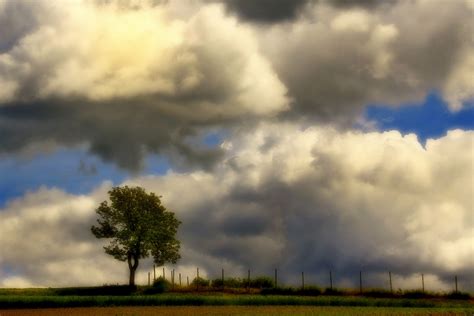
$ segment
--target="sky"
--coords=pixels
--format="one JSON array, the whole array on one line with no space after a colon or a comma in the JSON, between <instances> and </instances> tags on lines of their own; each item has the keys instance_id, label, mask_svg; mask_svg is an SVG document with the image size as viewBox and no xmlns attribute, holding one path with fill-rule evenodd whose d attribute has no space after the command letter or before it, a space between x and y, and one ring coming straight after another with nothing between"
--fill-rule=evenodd
<instances>
[{"instance_id":1,"label":"sky","mask_svg":"<svg viewBox=\"0 0 474 316\"><path fill-rule=\"evenodd\" d=\"M89 232L96 219L95 210L112 186L137 185L162 196L163 203L180 219L181 260L173 268L193 278L197 266L206 277L217 277L223 267L233 276L245 275L248 268L256 275L271 275L276 267L284 283L297 283L302 270L308 282L326 286L328 270L332 270L336 286L356 286L361 269L371 287L387 287L387 272L394 274L394 288L411 289L420 287L420 273L424 274L427 289L451 291L457 274L461 289L474 291L474 215L473 211L474 97L474 2L470 0L329 1L325 0L70 0L53 2L44 0L0 0L0 287L45 287L125 283L128 267L103 253L103 244ZM136 282L145 283L152 260L141 261Z\"/></svg>"}]
</instances>

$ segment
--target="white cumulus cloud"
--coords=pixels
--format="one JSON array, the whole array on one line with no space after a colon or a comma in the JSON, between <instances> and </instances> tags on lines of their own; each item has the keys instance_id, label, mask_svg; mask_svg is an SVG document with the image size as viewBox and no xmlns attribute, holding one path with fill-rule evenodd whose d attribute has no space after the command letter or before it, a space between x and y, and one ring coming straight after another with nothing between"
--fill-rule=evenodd
<instances>
[{"instance_id":1,"label":"white cumulus cloud","mask_svg":"<svg viewBox=\"0 0 474 316\"><path fill-rule=\"evenodd\" d=\"M325 284L327 270L333 269L339 284L352 283L361 268L374 286L384 286L386 271L393 271L401 288L413 286L412 280L420 272L430 276L432 288L449 290L452 277L457 273L463 287L472 289L471 267L473 263L472 160L473 132L452 130L443 138L429 140L424 148L413 134L404 136L396 131L364 133L355 131L339 132L331 128L315 127L302 130L294 124L264 124L254 130L237 135L227 142L225 158L213 172L196 171L187 173L170 172L163 176L148 176L128 180L125 184L142 186L163 196L164 203L183 221L179 236L183 243L183 258L176 268L191 274L191 267L199 266L209 276L215 276L223 266L229 274L239 275L249 268L257 274L270 274L274 267L280 267L285 282L291 282L303 269L308 275L308 280ZM3 284L33 284L47 286L81 283L100 283L126 281L124 263L114 262L102 252L101 243L94 240L88 229L94 220L94 209L106 196L106 185L87 196L74 196L55 190L40 190L10 203L0 214L0 246L2 250L2 267L12 268L8 275L3 271ZM146 281L144 275L150 268L149 262L142 265L141 283ZM70 278L60 278L68 266Z\"/></svg>"}]
</instances>

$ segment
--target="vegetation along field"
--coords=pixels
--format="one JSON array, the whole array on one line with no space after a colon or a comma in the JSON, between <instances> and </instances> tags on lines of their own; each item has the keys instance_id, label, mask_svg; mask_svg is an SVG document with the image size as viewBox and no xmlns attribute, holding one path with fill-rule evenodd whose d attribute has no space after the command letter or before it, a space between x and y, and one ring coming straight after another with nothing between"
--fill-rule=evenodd
<instances>
[{"instance_id":1,"label":"vegetation along field","mask_svg":"<svg viewBox=\"0 0 474 316\"><path fill-rule=\"evenodd\" d=\"M189 306L184 306L180 307L172 306L167 307L111 307L77 308L41 309L31 309L11 310L1 311L0 315L5 316L50 316L63 315L78 316L82 315L95 316L152 316L171 315L184 316L191 315L201 316L234 315L245 316L249 315L271 316L275 315L282 316L299 315L303 316L348 315L371 315L375 316L396 315L409 315L413 316L430 315L436 316L447 315L472 315L472 310L460 308L404 308L394 307L390 308L378 307L336 307L300 306Z\"/></svg>"},{"instance_id":2,"label":"vegetation along field","mask_svg":"<svg viewBox=\"0 0 474 316\"><path fill-rule=\"evenodd\" d=\"M474 311L472 299L449 299L440 297L418 298L388 297L383 298L346 295L321 295L317 296L287 295L238 294L211 292L194 292L184 293L172 292L157 294L143 294L143 289L139 289L134 294L124 295L97 295L103 288L67 288L63 289L0 289L0 316L15 315L119 315L125 316L132 315L277 315L281 316L288 315L472 315ZM91 292L96 295L83 295ZM108 287L108 292L114 287Z\"/></svg>"}]
</instances>

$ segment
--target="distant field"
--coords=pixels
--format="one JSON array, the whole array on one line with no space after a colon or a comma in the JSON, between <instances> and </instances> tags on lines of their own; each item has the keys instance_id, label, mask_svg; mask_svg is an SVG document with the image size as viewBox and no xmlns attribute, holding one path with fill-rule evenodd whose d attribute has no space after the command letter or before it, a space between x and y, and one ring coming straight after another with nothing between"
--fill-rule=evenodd
<instances>
[{"instance_id":1,"label":"distant field","mask_svg":"<svg viewBox=\"0 0 474 316\"><path fill-rule=\"evenodd\" d=\"M382 307L342 307L298 306L193 306L184 306L178 307L107 307L73 308L41 309L0 310L0 316L54 316L58 315L80 316L84 315L93 316L150 316L154 315L199 316L215 316L219 315L240 316L254 315L261 316L291 316L295 315L306 316L329 316L338 315L342 316L361 315L375 315L379 316L392 315L405 315L415 316L430 315L434 316L449 315L472 315L473 310L458 308L404 308L394 307L390 308Z\"/></svg>"}]
</instances>

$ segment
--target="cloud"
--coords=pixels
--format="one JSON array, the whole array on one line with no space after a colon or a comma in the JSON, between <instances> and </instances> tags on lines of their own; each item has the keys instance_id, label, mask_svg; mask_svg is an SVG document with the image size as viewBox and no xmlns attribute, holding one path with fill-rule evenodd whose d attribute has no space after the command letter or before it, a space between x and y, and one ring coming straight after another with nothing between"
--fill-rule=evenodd
<instances>
[{"instance_id":1,"label":"cloud","mask_svg":"<svg viewBox=\"0 0 474 316\"><path fill-rule=\"evenodd\" d=\"M472 100L473 87L470 78L474 76L470 58L474 53L474 46L469 30L473 28L472 9L464 1L398 1L382 7L369 10L363 6L346 7L330 6L323 2L306 9L305 15L290 24L278 24L268 28L260 28L259 32L263 50L271 61L293 100L290 117L303 118L351 126L367 104L380 103L396 106L421 100L429 91L436 90L442 91L452 110L459 109L463 103Z\"/></svg>"},{"instance_id":2,"label":"cloud","mask_svg":"<svg viewBox=\"0 0 474 316\"><path fill-rule=\"evenodd\" d=\"M263 23L273 23L287 20L287 21L296 19L302 8L311 1L305 0L265 0L257 1L235 0L223 0L229 10L236 13L241 19L251 21Z\"/></svg>"},{"instance_id":3,"label":"cloud","mask_svg":"<svg viewBox=\"0 0 474 316\"><path fill-rule=\"evenodd\" d=\"M179 234L183 244L183 257L177 269L193 270L189 267L199 266L203 272L213 278L223 266L230 275L241 275L249 268L256 274L270 274L278 266L286 283L296 280L303 269L311 281L325 285L327 271L332 268L338 285L353 285L361 268L372 286L384 286L387 270L395 273L399 288L413 287L416 274L423 273L430 276L430 286L448 290L453 275L458 274L464 289L474 287L470 271L472 264L472 158L472 132L452 130L444 138L428 140L424 148L413 134L404 136L395 131L382 133L340 132L330 127L313 127L302 130L296 124L263 124L256 129L236 135L222 145L226 157L212 172L196 171L184 173L169 172L163 176L149 176L130 179L127 184L140 185L163 196L164 204L176 213L183 223ZM106 185L87 196L72 196L57 190L40 190L10 204L0 214L0 231L5 232L0 238L0 246L9 255L2 258L2 267L16 267L8 278L22 278L23 282L48 286L81 280L81 284L107 282L109 277L80 272L80 266L87 265L90 271L119 271L121 264L106 260L99 243L93 240L88 229L94 217L93 209L105 196ZM66 281L55 277L67 263L77 274ZM117 272L115 280L126 280L125 272ZM149 263L143 263L142 275L150 268ZM39 266L30 262L43 262Z\"/></svg>"},{"instance_id":4,"label":"cloud","mask_svg":"<svg viewBox=\"0 0 474 316\"><path fill-rule=\"evenodd\" d=\"M279 80L268 61L259 53L256 39L250 27L239 25L234 18L226 17L221 6L209 5L191 12L186 19L176 15L174 7L163 5L159 6L117 7L114 3L97 5L82 1L51 4L43 0L14 11L15 2L9 1L4 4L2 14L12 11L16 18L4 28L16 29L13 22L27 18L31 12L47 11L48 18L43 18L32 28L20 28L15 37L2 39L0 46L7 47L0 56L0 107L3 133L13 136L4 140L0 147L7 151L19 150L32 141L48 139L63 144L89 144L92 152L106 159L118 162L120 166L132 169L138 168L144 150L160 151L171 150L191 161L199 148L191 148L185 136L216 125L228 124L246 118L273 116L287 108L286 88ZM200 153L204 160L210 158L206 153ZM58 125L53 129L51 121Z\"/></svg>"},{"instance_id":5,"label":"cloud","mask_svg":"<svg viewBox=\"0 0 474 316\"><path fill-rule=\"evenodd\" d=\"M400 2L401 1L393 0L387 0L383 1L375 0L326 0L325 3L336 7L345 8L361 7L363 8L372 9L376 8L380 6L387 6L395 4L396 2Z\"/></svg>"},{"instance_id":6,"label":"cloud","mask_svg":"<svg viewBox=\"0 0 474 316\"><path fill-rule=\"evenodd\" d=\"M5 136L0 139L0 153L16 154L41 143L68 146L88 146L90 152L123 168L135 171L142 168L144 155L155 152L165 156L180 170L192 168L211 169L223 156L222 150L203 147L199 139L213 128L237 129L250 127L257 122L277 119L309 123L321 122L341 127L353 126L367 104L377 103L397 105L420 100L431 90L440 90L454 111L473 99L472 68L473 45L469 30L472 26L472 7L469 2L401 1L378 5L373 1L346 2L308 1L281 1L268 8L266 1L190 1L78 1L55 3L36 0L35 4L3 0L0 6L0 30L9 30L0 34L0 131ZM249 20L267 22L283 20L287 23L242 23ZM237 14L226 14L227 9Z\"/></svg>"},{"instance_id":7,"label":"cloud","mask_svg":"<svg viewBox=\"0 0 474 316\"><path fill-rule=\"evenodd\" d=\"M473 100L472 1L401 1L380 5L375 1L272 1L271 7L267 1L118 1L24 2L0 0L0 154L23 154L62 147L84 146L92 153L127 170L142 169L143 157L150 152L166 155L174 170L163 176L137 177L126 182L143 186L164 196L165 202L182 220L183 259L178 268L190 276L198 265L210 277L222 267L236 276L251 268L254 274L269 274L277 266L288 283L304 270L312 282L325 282L327 270L333 269L338 283L351 285L362 268L374 286L382 286L387 269L397 275L401 287L413 286L417 272L427 273L430 284L447 289L453 274L459 274L463 287L473 289L472 268L472 150L472 132L455 130L440 139L429 140L423 148L414 135L401 136L398 132L357 132L350 129L366 105L374 103L397 105L422 99L430 90L439 90L454 112ZM11 202L0 211L0 286L53 286L112 283L126 281L127 268L104 255L100 244L88 231L95 218L94 209L106 197L107 183L87 195L70 195L59 189L40 189ZM228 136L220 147L208 146L203 140L208 132L223 129ZM142 264L138 282L145 282L149 260ZM82 164L78 168L86 173L94 173L94 167Z\"/></svg>"},{"instance_id":8,"label":"cloud","mask_svg":"<svg viewBox=\"0 0 474 316\"><path fill-rule=\"evenodd\" d=\"M463 100L474 100L474 80L471 79L474 77L474 54L470 51L466 51L453 68L443 88L444 96L445 94L452 109L459 110L463 107ZM471 40L471 48L474 44Z\"/></svg>"},{"instance_id":9,"label":"cloud","mask_svg":"<svg viewBox=\"0 0 474 316\"><path fill-rule=\"evenodd\" d=\"M228 143L228 159L216 175L198 174L169 176L158 179L137 181L161 193L175 210L187 210L182 215L185 240L190 240L195 248L201 247L220 259L237 258L243 272L248 266L258 271L268 271L275 265L294 276L302 269L317 277L331 268L341 271L347 279L359 269L382 274L389 270L405 276L424 271L446 281L456 272L469 279L469 268L472 264L472 221L468 216L473 203L469 193L472 189L471 168L472 154L462 149L472 145L472 132L452 131L444 138L429 141L424 149L414 135L402 136L397 132L363 134L355 132L341 133L331 130L311 128L301 132L296 126L263 126L255 132ZM193 193L185 199L175 191ZM446 220L453 224L446 228ZM178 202L174 195L181 196ZM269 140L274 146L267 146Z\"/></svg>"},{"instance_id":10,"label":"cloud","mask_svg":"<svg viewBox=\"0 0 474 316\"><path fill-rule=\"evenodd\" d=\"M341 132L322 128L310 128L303 131L293 125L266 125L255 131L226 143L227 159L215 173L169 174L165 177L140 179L130 182L143 185L163 195L167 204L178 212L183 221L182 237L188 247L212 256L217 261L237 263L237 275L249 268L260 273L271 273L273 267L278 267L294 280L303 268L313 280L325 282L327 270L331 269L339 271L338 282L352 282L360 268L372 276L373 286L383 286L389 270L401 277L408 278L421 272L428 274L446 289L454 274L462 275L466 286L473 286L468 269L472 264L472 221L469 217L472 201L469 193L472 189L471 168L472 153L462 149L472 145L472 132L452 131L444 138L428 141L426 148L422 147L414 135L403 136L396 132L377 133ZM183 259L203 266L208 271L218 271L217 267L195 257ZM400 287L413 285L408 282ZM453 225L445 226L447 220Z\"/></svg>"},{"instance_id":11,"label":"cloud","mask_svg":"<svg viewBox=\"0 0 474 316\"><path fill-rule=\"evenodd\" d=\"M220 158L222 154L218 148L205 148L196 143L196 138L200 134L185 120L179 119L172 114L166 114L157 109L140 103L131 105L126 102L115 102L111 104L81 104L80 102L70 103L65 108L64 104L51 101L32 104L17 105L0 108L1 123L0 130L4 136L0 143L0 151L7 153L15 153L32 152L32 146L36 151L45 149L44 143L48 142L49 146L56 147L60 145L72 147L82 145L90 152L108 162L112 162L125 169L136 171L143 167L143 158L146 153L159 152L170 157L175 167L196 166L203 168L210 168L216 160ZM42 144L36 147L31 144Z\"/></svg>"},{"instance_id":12,"label":"cloud","mask_svg":"<svg viewBox=\"0 0 474 316\"><path fill-rule=\"evenodd\" d=\"M164 6L150 7L134 10L119 10L112 6L95 6L84 4L78 5L68 4L63 7L57 6L51 15L53 20L18 39L17 44L1 56L1 78L16 87L16 93L8 98L4 97L3 103L68 97L92 101L104 101L112 99L124 99L151 95L165 103L192 103L198 109L206 109L205 113L199 113L205 120L216 115L266 114L280 111L285 108L284 88L279 82L266 61L257 53L257 45L251 31L245 27L237 25L235 20L224 17L219 6L209 6L201 9L187 21L174 18ZM259 99L259 107L255 106L255 95L261 90L269 92ZM67 18L58 19L55 15L65 14Z\"/></svg>"},{"instance_id":13,"label":"cloud","mask_svg":"<svg viewBox=\"0 0 474 316\"><path fill-rule=\"evenodd\" d=\"M292 22L304 15L304 10L309 9L315 5L321 3L339 8L356 8L374 9L380 6L387 6L392 4L396 1L361 0L300 0L261 0L257 1L235 0L209 0L206 2L221 2L225 4L229 12L234 13L242 20L262 24L270 24L286 22Z\"/></svg>"},{"instance_id":14,"label":"cloud","mask_svg":"<svg viewBox=\"0 0 474 316\"><path fill-rule=\"evenodd\" d=\"M86 284L95 279L94 283L102 284L119 280L117 276L125 273L108 258L101 256L101 248L93 238L86 227L94 221L93 212L96 202L93 196L77 196L69 195L57 189L49 189L42 188L36 192L27 194L19 200L13 202L3 209L0 215L2 219L0 242L2 246L2 255L0 259L0 264L3 270L0 285L11 287L38 286L78 284Z\"/></svg>"}]
</instances>

